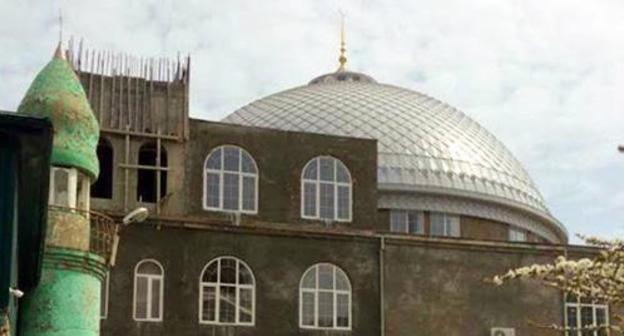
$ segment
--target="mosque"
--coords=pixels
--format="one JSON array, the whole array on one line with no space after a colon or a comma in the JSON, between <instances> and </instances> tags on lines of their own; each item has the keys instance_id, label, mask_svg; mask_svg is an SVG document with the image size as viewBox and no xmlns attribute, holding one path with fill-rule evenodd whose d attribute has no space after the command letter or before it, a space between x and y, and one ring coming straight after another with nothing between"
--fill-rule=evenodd
<instances>
[{"instance_id":1,"label":"mosque","mask_svg":"<svg viewBox=\"0 0 624 336\"><path fill-rule=\"evenodd\" d=\"M89 315L89 323L71 327L82 332L73 335L385 335L389 336L470 335L479 336L552 335L552 331L531 325L558 323L573 327L609 321L608 307L591 303L568 303L560 292L527 281L495 288L483 280L517 266L551 261L557 254L584 255L590 249L568 245L568 231L550 212L537 187L519 161L493 135L461 111L423 93L379 82L371 75L348 70L343 41L337 69L307 82L249 103L217 122L189 117L189 85L192 72L190 58L171 60L148 60L71 48L58 50L51 63L63 64L51 74L47 66L36 78L17 113L52 118L55 134L51 173L49 223L45 246L50 251L94 251L94 239L75 239L89 235L84 225L68 225L63 216L77 215L70 209L79 209L87 220L109 218L117 223L131 210L145 207L150 213L144 222L115 226L113 242L104 258L87 257L90 280L80 284L85 297L99 290L99 308L73 312ZM53 328L70 328L61 321L44 334L41 321L31 316L39 335L69 335ZM47 106L77 96L84 100L65 101L63 110ZM43 306L26 294L27 310Z\"/></svg>"}]
</instances>

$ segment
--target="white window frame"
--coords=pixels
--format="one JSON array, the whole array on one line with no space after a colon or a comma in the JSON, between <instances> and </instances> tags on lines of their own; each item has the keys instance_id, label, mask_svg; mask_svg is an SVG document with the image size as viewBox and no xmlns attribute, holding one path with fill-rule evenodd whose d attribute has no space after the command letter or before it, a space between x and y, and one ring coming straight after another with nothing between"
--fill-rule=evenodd
<instances>
[{"instance_id":1,"label":"white window frame","mask_svg":"<svg viewBox=\"0 0 624 336\"><path fill-rule=\"evenodd\" d=\"M109 293L110 283L110 270L108 270L105 274L104 278L101 283L101 286L103 286L102 291L101 291L103 294L100 299L102 301L103 307L100 312L100 319L107 319L108 315L108 307L109 297L110 291Z\"/></svg>"},{"instance_id":2,"label":"white window frame","mask_svg":"<svg viewBox=\"0 0 624 336\"><path fill-rule=\"evenodd\" d=\"M605 304L592 303L572 302L568 301L564 294L564 299L565 303L564 308L564 319L565 327L570 328L576 328L578 329L582 327L581 313L582 307L590 307L592 310L592 315L593 326L596 326L597 318L596 310L600 309L604 309L605 313L605 322L607 326L610 326L609 310L609 306ZM568 326L568 308L576 308L576 318L577 326ZM566 336L582 336L583 330L577 330L575 335L573 331L566 331L565 334ZM592 332L593 336L598 336L598 330L595 330ZM608 335L608 331L604 333Z\"/></svg>"},{"instance_id":3,"label":"white window frame","mask_svg":"<svg viewBox=\"0 0 624 336\"><path fill-rule=\"evenodd\" d=\"M66 207L75 210L89 211L90 205L90 197L89 193L90 189L90 178L75 168L57 167L52 167L50 171L50 183L48 204L53 206ZM57 204L58 198L55 181L57 173L62 171L66 173L68 177L67 184L67 205Z\"/></svg>"},{"instance_id":4,"label":"white window frame","mask_svg":"<svg viewBox=\"0 0 624 336\"><path fill-rule=\"evenodd\" d=\"M256 282L254 274L251 268L242 260L233 256L220 256L209 261L203 268L199 278L199 303L198 318L199 324L210 325L241 326L255 326L256 298ZM232 259L237 262L236 279L236 284L224 284L224 286L236 288L235 322L220 322L220 315L221 275L221 259ZM203 297L205 287L211 287L215 289L215 321L204 320L202 315L204 308ZM247 289L252 291L252 298L251 322L240 322L240 289ZM217 263L217 282L203 281L204 274L213 263ZM239 283L240 266L247 268L251 277L252 281L251 285Z\"/></svg>"},{"instance_id":5,"label":"white window frame","mask_svg":"<svg viewBox=\"0 0 624 336\"><path fill-rule=\"evenodd\" d=\"M338 330L347 331L352 329L352 285L347 273L337 266L330 263L317 263L306 270L301 277L299 285L299 327L302 329L325 330ZM330 293L333 295L333 327L326 327L318 326L319 316L319 292ZM314 319L314 326L304 325L303 312L303 299L304 293L310 293L314 295L315 304ZM347 295L349 304L348 315L348 327L340 327L337 322L338 316L338 305L337 298L339 294ZM333 273L333 280L334 284L333 289L319 289L319 270L320 266L328 266L332 267ZM310 271L316 272L316 280L315 289L305 288L303 286L303 282ZM348 285L348 290L341 290L337 289L336 282L338 272L341 272L344 276Z\"/></svg>"},{"instance_id":6,"label":"white window frame","mask_svg":"<svg viewBox=\"0 0 624 336\"><path fill-rule=\"evenodd\" d=\"M509 234L509 241L514 242L527 242L528 240L526 231L519 229L511 227L509 227L508 236Z\"/></svg>"},{"instance_id":7,"label":"white window frame","mask_svg":"<svg viewBox=\"0 0 624 336\"><path fill-rule=\"evenodd\" d=\"M259 168L253 156L243 148L237 145L225 144L217 147L211 150L204 160L203 173L203 206L204 210L234 213L258 214L259 192ZM236 174L239 180L238 201L238 209L224 209L223 205L224 199L224 174ZM207 205L208 197L207 178L209 173L215 174L219 174L219 206L217 207ZM244 177L250 177L254 178L254 210L243 210L243 185ZM228 147L239 149L239 171L229 171L224 169L224 158L225 160L224 149ZM208 160L217 150L222 150L221 155L221 169L208 168L206 167ZM243 153L248 155L252 162L256 171L255 173L243 172L242 165Z\"/></svg>"},{"instance_id":8,"label":"white window frame","mask_svg":"<svg viewBox=\"0 0 624 336\"><path fill-rule=\"evenodd\" d=\"M133 310L133 318L135 321L150 322L162 322L164 313L163 309L164 295L164 284L165 276L164 269L158 261L154 259L144 259L136 264L134 272ZM147 284L146 318L139 318L136 316L137 310L137 281L139 277L143 277L147 278ZM151 317L153 281L158 279L160 280L159 297L159 316L155 318ZM138 271L140 265L145 263L152 263L158 266L160 270L160 275L150 274L139 274Z\"/></svg>"},{"instance_id":9,"label":"white window frame","mask_svg":"<svg viewBox=\"0 0 624 336\"><path fill-rule=\"evenodd\" d=\"M324 220L342 222L351 222L353 214L353 182L351 174L347 166L340 160L331 156L317 156L307 162L304 166L301 172L301 182L300 186L301 204L301 217L305 219ZM322 218L320 209L321 205L321 196L320 185L322 184L332 184L334 187L334 213L333 218ZM305 210L305 184L314 184L315 186L316 207L314 216L306 215ZM344 187L348 187L349 195L348 214L350 215L346 218L339 218L338 215L339 211L338 206L338 190L340 186ZM321 159L329 159L333 160L334 166L334 177L333 181L321 181L320 174L321 169L320 162ZM337 169L339 164L343 166L348 176L349 182L337 182ZM316 160L317 166L316 179L310 179L305 177L305 173L309 165L313 164Z\"/></svg>"},{"instance_id":10,"label":"white window frame","mask_svg":"<svg viewBox=\"0 0 624 336\"><path fill-rule=\"evenodd\" d=\"M390 212L390 224L389 222L390 229L389 231L393 233L399 233L419 235L425 235L424 220L424 211L413 210L391 209ZM420 229L416 232L409 232L409 218L410 214L417 216L418 220L420 224ZM393 221L392 223L393 216L398 216L396 215L401 215L402 219L401 225L403 230L399 231L394 231L393 228Z\"/></svg>"},{"instance_id":11,"label":"white window frame","mask_svg":"<svg viewBox=\"0 0 624 336\"><path fill-rule=\"evenodd\" d=\"M429 232L430 236L437 237L455 237L453 238L461 237L461 220L459 215L441 212L431 212L429 215L430 220L429 221L430 225ZM432 230L433 224L432 216L442 216L444 225L443 226L443 234L439 235L434 235ZM453 223L453 219L457 225L457 235L453 235L452 229Z\"/></svg>"},{"instance_id":12,"label":"white window frame","mask_svg":"<svg viewBox=\"0 0 624 336\"><path fill-rule=\"evenodd\" d=\"M52 167L50 174L49 204L55 206L66 206L57 204L57 193L55 180L57 172L62 171L66 172L68 176L67 187L67 203L66 207L71 208L76 208L77 177L78 171L74 168Z\"/></svg>"}]
</instances>

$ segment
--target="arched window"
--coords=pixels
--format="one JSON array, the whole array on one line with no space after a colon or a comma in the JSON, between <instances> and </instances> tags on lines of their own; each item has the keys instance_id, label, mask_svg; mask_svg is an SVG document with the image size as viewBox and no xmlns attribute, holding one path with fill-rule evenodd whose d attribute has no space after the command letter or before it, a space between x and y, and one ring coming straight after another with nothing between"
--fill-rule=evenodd
<instances>
[{"instance_id":1,"label":"arched window","mask_svg":"<svg viewBox=\"0 0 624 336\"><path fill-rule=\"evenodd\" d=\"M342 270L333 264L321 263L313 266L306 271L301 279L300 288L300 328L331 329L351 329L351 286L348 278Z\"/></svg>"},{"instance_id":2,"label":"arched window","mask_svg":"<svg viewBox=\"0 0 624 336\"><path fill-rule=\"evenodd\" d=\"M307 163L303 170L301 184L302 199L301 212L303 218L345 221L351 221L352 195L352 186L350 173L344 164L340 161L332 157L326 156L321 156L313 159Z\"/></svg>"},{"instance_id":3,"label":"arched window","mask_svg":"<svg viewBox=\"0 0 624 336\"><path fill-rule=\"evenodd\" d=\"M146 259L138 263L135 268L134 281L134 300L133 319L139 321L162 321L163 311L163 299L164 277L164 271L162 267L156 260Z\"/></svg>"},{"instance_id":4,"label":"arched window","mask_svg":"<svg viewBox=\"0 0 624 336\"><path fill-rule=\"evenodd\" d=\"M207 210L227 211L249 213L257 213L258 193L258 170L255 162L249 153L239 147L231 145L225 145L217 148L212 151L205 160L204 171L204 208Z\"/></svg>"},{"instance_id":5,"label":"arched window","mask_svg":"<svg viewBox=\"0 0 624 336\"><path fill-rule=\"evenodd\" d=\"M138 164L143 167L138 169L137 188L137 201L155 203L160 198L164 197L167 193L167 170L162 168L167 168L167 153L164 147L160 147L160 159L159 161L156 143L150 142L141 146L138 157ZM160 197L157 197L158 191L158 180L160 180Z\"/></svg>"},{"instance_id":6,"label":"arched window","mask_svg":"<svg viewBox=\"0 0 624 336\"><path fill-rule=\"evenodd\" d=\"M97 156L99 161L100 173L96 182L91 185L90 193L92 197L99 198L110 199L112 198L113 184L113 148L110 142L105 138L101 137L97 147Z\"/></svg>"},{"instance_id":7,"label":"arched window","mask_svg":"<svg viewBox=\"0 0 624 336\"><path fill-rule=\"evenodd\" d=\"M199 322L207 324L240 325L253 325L255 317L255 281L251 269L242 261L233 257L220 257L211 261L204 269L201 275L200 282Z\"/></svg>"}]
</instances>

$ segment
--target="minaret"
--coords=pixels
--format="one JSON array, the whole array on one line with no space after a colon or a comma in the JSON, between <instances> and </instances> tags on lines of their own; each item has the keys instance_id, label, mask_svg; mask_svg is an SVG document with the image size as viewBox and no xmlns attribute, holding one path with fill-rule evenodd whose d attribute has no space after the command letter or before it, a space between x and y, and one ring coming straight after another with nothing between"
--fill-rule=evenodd
<instances>
[{"instance_id":1,"label":"minaret","mask_svg":"<svg viewBox=\"0 0 624 336\"><path fill-rule=\"evenodd\" d=\"M99 165L96 151L99 135L99 127L80 82L68 61L64 59L60 42L52 60L38 73L18 108L18 114L48 118L53 124L54 134L51 167L48 219L41 282L32 292L26 294L20 304L20 335L67 336L99 336L100 285L107 268L106 258L90 247L91 231L90 223L96 216L89 213L89 185L96 180L99 173Z\"/></svg>"}]
</instances>

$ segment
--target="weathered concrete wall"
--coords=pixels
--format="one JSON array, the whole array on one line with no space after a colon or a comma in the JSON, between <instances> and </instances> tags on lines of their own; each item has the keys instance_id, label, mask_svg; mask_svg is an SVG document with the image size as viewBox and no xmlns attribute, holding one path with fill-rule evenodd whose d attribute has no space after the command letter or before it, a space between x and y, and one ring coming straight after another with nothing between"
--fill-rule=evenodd
<instances>
[{"instance_id":1,"label":"weathered concrete wall","mask_svg":"<svg viewBox=\"0 0 624 336\"><path fill-rule=\"evenodd\" d=\"M191 136L188 142L163 141L162 145L167 151L168 161L167 196L161 205L161 215L167 217L191 217L223 220L229 218L228 214L203 210L203 173L205 157L216 147L226 144L238 145L250 153L259 167L259 202L257 215L243 215L242 222L249 225L255 222L305 223L321 225L320 221L301 220L300 180L303 167L311 159L320 155L331 155L341 160L351 171L353 183L353 221L343 226L371 229L377 225L376 216L376 162L377 158L376 141L370 140L264 129L195 120L191 120ZM116 134L106 134L114 149L113 196L111 200L93 199L91 206L95 209L123 213L125 182L124 169L119 166L124 162L125 150L125 141L123 136ZM128 175L128 210L142 205L151 210L150 215L155 217L155 204L136 202L137 169L130 169ZM138 149L149 139L132 138L129 148L130 164L137 164Z\"/></svg>"},{"instance_id":2,"label":"weathered concrete wall","mask_svg":"<svg viewBox=\"0 0 624 336\"><path fill-rule=\"evenodd\" d=\"M103 320L103 335L346 335L380 335L381 318L380 312L379 249L381 245L380 237L332 232L302 232L294 230L262 227L236 227L228 225L210 225L176 222L161 222L160 230L147 224L128 227L123 233L116 266L112 270L108 319ZM484 278L503 273L512 268L530 264L551 262L556 255L563 254L563 248L530 244L405 237L387 235L385 239L384 260L384 299L386 336L453 335L488 336L492 327L515 327L517 335L548 336L552 332L529 326L529 321L543 324L562 323L563 305L561 293L531 282L519 282L499 287L483 282ZM256 279L256 322L254 327L222 327L198 324L198 283L201 270L213 258L230 255L240 258L250 266ZM307 268L318 262L333 262L347 273L353 287L353 330L348 332L303 331L298 326L299 299L298 288L300 278ZM135 322L132 318L133 271L136 264L145 257L160 261L165 270L164 322ZM569 254L580 257L587 251Z\"/></svg>"},{"instance_id":3,"label":"weathered concrete wall","mask_svg":"<svg viewBox=\"0 0 624 336\"><path fill-rule=\"evenodd\" d=\"M264 335L379 335L379 299L377 250L377 240L351 237L292 236L280 235L234 233L200 230L164 228L157 230L148 225L129 226L123 233L116 266L112 270L110 282L109 316L102 323L103 330L102 335L251 335L255 336ZM231 327L204 325L198 324L198 311L199 279L202 270L209 261L220 256L234 256L246 262L253 271L256 281L256 321L254 327ZM353 290L353 332L302 331L298 328L299 283L302 275L310 266L321 262L333 263L343 269L349 277ZM163 322L134 322L132 309L133 273L135 265L144 258L157 259L165 269L164 307Z\"/></svg>"},{"instance_id":4,"label":"weathered concrete wall","mask_svg":"<svg viewBox=\"0 0 624 336\"><path fill-rule=\"evenodd\" d=\"M488 336L492 327L507 327L516 329L516 335L553 335L552 332L529 326L529 321L545 324L562 323L562 296L558 291L528 282L519 282L499 287L483 282L485 278L505 272L509 269L529 264L551 262L557 253L540 251L527 245L523 247L489 247L456 243L395 241L389 240L386 244L385 254L386 330L388 336L408 335L412 336L445 335Z\"/></svg>"},{"instance_id":5,"label":"weathered concrete wall","mask_svg":"<svg viewBox=\"0 0 624 336\"><path fill-rule=\"evenodd\" d=\"M185 189L187 197L186 208L191 216L211 216L222 219L224 214L205 211L202 207L203 187L203 166L206 156L216 147L227 144L237 145L245 149L255 160L259 169L259 202L257 215L244 216L250 221L258 220L268 222L295 223L319 223L319 221L301 220L301 174L305 165L313 158L322 155L329 155L337 158L345 164L352 175L353 189L353 218L352 223L341 224L349 227L364 228L373 228L376 224L376 168L377 156L376 141L305 133L280 131L193 120L191 130L191 140L187 158Z\"/></svg>"}]
</instances>

